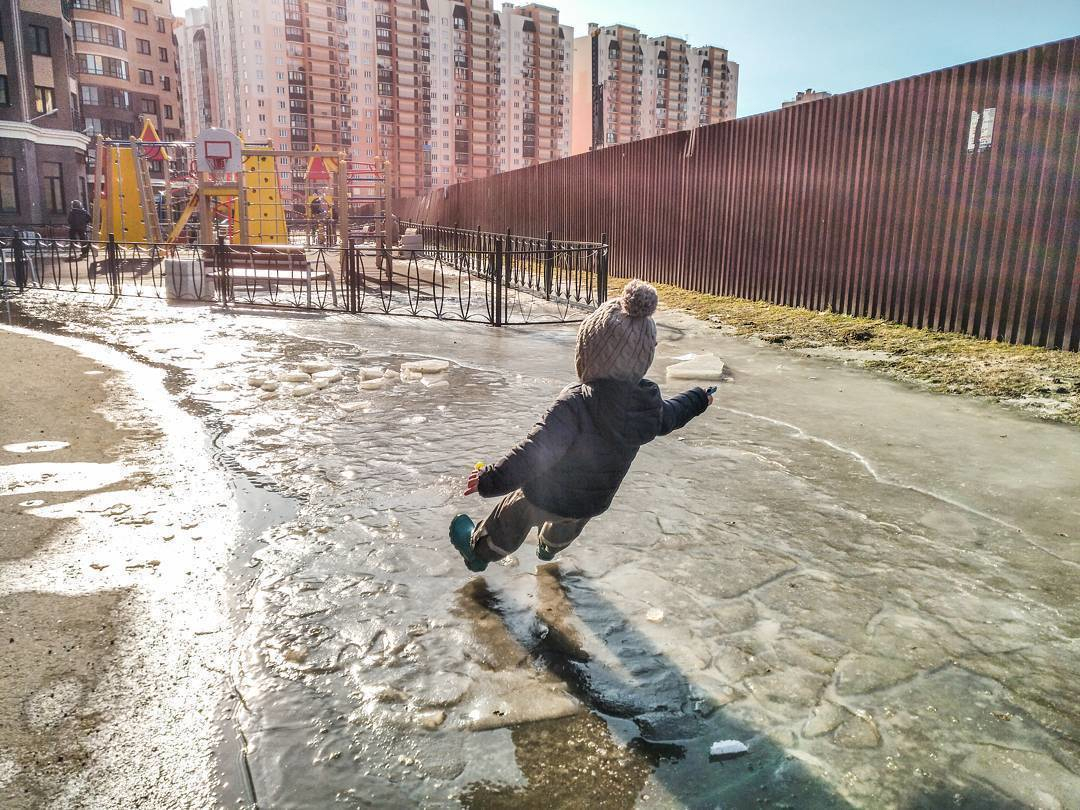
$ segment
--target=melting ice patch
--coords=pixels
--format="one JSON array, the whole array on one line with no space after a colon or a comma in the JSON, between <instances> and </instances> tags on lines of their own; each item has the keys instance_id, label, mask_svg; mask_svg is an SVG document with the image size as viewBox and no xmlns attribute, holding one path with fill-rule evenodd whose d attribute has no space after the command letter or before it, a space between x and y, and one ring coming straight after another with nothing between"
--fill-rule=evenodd
<instances>
[{"instance_id":1,"label":"melting ice patch","mask_svg":"<svg viewBox=\"0 0 1080 810\"><path fill-rule=\"evenodd\" d=\"M103 463L73 462L69 463L34 463L0 466L0 495L11 495L35 492L61 492L94 490L123 481L129 474L129 470L120 463Z\"/></svg>"},{"instance_id":2,"label":"melting ice patch","mask_svg":"<svg viewBox=\"0 0 1080 810\"><path fill-rule=\"evenodd\" d=\"M69 442L57 441L31 441L28 442L8 444L3 446L3 450L8 452L21 454L28 453L32 453L51 452L66 448L70 446Z\"/></svg>"}]
</instances>

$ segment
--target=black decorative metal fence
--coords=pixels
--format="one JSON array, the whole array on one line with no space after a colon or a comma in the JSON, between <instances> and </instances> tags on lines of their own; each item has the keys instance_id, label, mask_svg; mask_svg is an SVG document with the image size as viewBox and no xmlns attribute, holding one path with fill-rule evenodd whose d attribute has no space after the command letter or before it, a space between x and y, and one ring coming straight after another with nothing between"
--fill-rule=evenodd
<instances>
[{"instance_id":1,"label":"black decorative metal fence","mask_svg":"<svg viewBox=\"0 0 1080 810\"><path fill-rule=\"evenodd\" d=\"M221 240L213 244L170 244L73 241L22 235L0 241L0 284L6 293L40 290L141 297L175 302L422 317L500 325L575 322L606 299L607 245L525 238L512 235L401 223L402 244L391 248L357 237L345 245L237 245Z\"/></svg>"}]
</instances>

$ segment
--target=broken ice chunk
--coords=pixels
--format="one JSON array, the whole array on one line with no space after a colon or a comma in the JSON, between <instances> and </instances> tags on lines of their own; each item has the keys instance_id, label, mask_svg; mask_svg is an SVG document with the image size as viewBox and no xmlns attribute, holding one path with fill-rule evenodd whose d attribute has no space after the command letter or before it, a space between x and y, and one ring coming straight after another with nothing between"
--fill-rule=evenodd
<instances>
[{"instance_id":1,"label":"broken ice chunk","mask_svg":"<svg viewBox=\"0 0 1080 810\"><path fill-rule=\"evenodd\" d=\"M691 359L671 365L667 369L667 378L673 380L695 380L718 381L722 379L725 366L724 362L713 354L708 353L695 356Z\"/></svg>"},{"instance_id":2,"label":"broken ice chunk","mask_svg":"<svg viewBox=\"0 0 1080 810\"><path fill-rule=\"evenodd\" d=\"M328 387L330 384L327 380L323 379L313 379L312 385L318 390L322 390Z\"/></svg>"},{"instance_id":3,"label":"broken ice chunk","mask_svg":"<svg viewBox=\"0 0 1080 810\"><path fill-rule=\"evenodd\" d=\"M267 392L273 392L277 391L280 385L277 381L268 380L263 382L260 387L262 391Z\"/></svg>"},{"instance_id":4,"label":"broken ice chunk","mask_svg":"<svg viewBox=\"0 0 1080 810\"><path fill-rule=\"evenodd\" d=\"M710 750L710 757L725 759L734 758L749 752L746 745L736 740L723 740L712 743Z\"/></svg>"},{"instance_id":5,"label":"broken ice chunk","mask_svg":"<svg viewBox=\"0 0 1080 810\"><path fill-rule=\"evenodd\" d=\"M655 623L659 623L663 621L665 615L663 611L657 608L652 608L646 612L646 619L651 622Z\"/></svg>"},{"instance_id":6,"label":"broken ice chunk","mask_svg":"<svg viewBox=\"0 0 1080 810\"><path fill-rule=\"evenodd\" d=\"M311 385L298 385L290 392L293 397L301 397L309 395L317 390L315 386Z\"/></svg>"},{"instance_id":7,"label":"broken ice chunk","mask_svg":"<svg viewBox=\"0 0 1080 810\"><path fill-rule=\"evenodd\" d=\"M370 400L361 400L359 401L338 403L338 407L344 412L349 413L366 408L371 407L374 403Z\"/></svg>"},{"instance_id":8,"label":"broken ice chunk","mask_svg":"<svg viewBox=\"0 0 1080 810\"><path fill-rule=\"evenodd\" d=\"M434 388L449 387L450 384L444 375L425 375L421 381L423 385L429 388Z\"/></svg>"},{"instance_id":9,"label":"broken ice chunk","mask_svg":"<svg viewBox=\"0 0 1080 810\"><path fill-rule=\"evenodd\" d=\"M450 365L448 361L436 359L426 359L422 360L410 361L401 364L401 370L403 373L407 371L416 372L423 374L435 374L444 372L448 370Z\"/></svg>"},{"instance_id":10,"label":"broken ice chunk","mask_svg":"<svg viewBox=\"0 0 1080 810\"><path fill-rule=\"evenodd\" d=\"M324 361L306 361L299 364L299 369L305 373L312 374L332 369L333 367L331 363Z\"/></svg>"},{"instance_id":11,"label":"broken ice chunk","mask_svg":"<svg viewBox=\"0 0 1080 810\"><path fill-rule=\"evenodd\" d=\"M400 373L400 378L402 382L413 382L422 380L423 376L421 373L402 369Z\"/></svg>"},{"instance_id":12,"label":"broken ice chunk","mask_svg":"<svg viewBox=\"0 0 1080 810\"><path fill-rule=\"evenodd\" d=\"M342 373L336 369L329 369L312 374L313 380L324 380L328 384L340 381L343 377Z\"/></svg>"},{"instance_id":13,"label":"broken ice chunk","mask_svg":"<svg viewBox=\"0 0 1080 810\"><path fill-rule=\"evenodd\" d=\"M247 384L252 387L259 387L263 385L266 381L266 377L256 376L252 376L247 379Z\"/></svg>"},{"instance_id":14,"label":"broken ice chunk","mask_svg":"<svg viewBox=\"0 0 1080 810\"><path fill-rule=\"evenodd\" d=\"M362 390L374 390L383 388L386 384L386 378L382 377L362 380L358 383L358 387Z\"/></svg>"},{"instance_id":15,"label":"broken ice chunk","mask_svg":"<svg viewBox=\"0 0 1080 810\"><path fill-rule=\"evenodd\" d=\"M304 372L289 372L281 375L281 379L287 382L302 383L310 382L311 376Z\"/></svg>"},{"instance_id":16,"label":"broken ice chunk","mask_svg":"<svg viewBox=\"0 0 1080 810\"><path fill-rule=\"evenodd\" d=\"M393 378L399 376L399 372L397 372L392 369L386 369L383 373L384 378Z\"/></svg>"}]
</instances>

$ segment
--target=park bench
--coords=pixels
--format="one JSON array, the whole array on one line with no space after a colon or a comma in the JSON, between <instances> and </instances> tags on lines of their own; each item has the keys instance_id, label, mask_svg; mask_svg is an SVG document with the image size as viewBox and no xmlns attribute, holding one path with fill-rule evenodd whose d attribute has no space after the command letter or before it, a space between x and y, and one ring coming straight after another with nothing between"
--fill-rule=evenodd
<instances>
[{"instance_id":1,"label":"park bench","mask_svg":"<svg viewBox=\"0 0 1080 810\"><path fill-rule=\"evenodd\" d=\"M228 265L228 279L233 286L241 286L253 291L263 287L270 291L281 288L306 288L307 305L312 306L313 288L322 283L328 283L334 307L338 306L335 277L329 268L317 270L313 269L303 248L290 246L250 245L225 246ZM219 252L208 251L206 263L208 278L217 279L222 275L218 262Z\"/></svg>"}]
</instances>

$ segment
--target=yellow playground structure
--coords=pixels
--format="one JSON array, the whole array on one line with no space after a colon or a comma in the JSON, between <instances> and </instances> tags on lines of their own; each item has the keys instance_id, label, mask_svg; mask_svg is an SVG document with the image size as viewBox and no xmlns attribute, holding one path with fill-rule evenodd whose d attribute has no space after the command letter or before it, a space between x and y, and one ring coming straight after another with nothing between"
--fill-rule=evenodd
<instances>
[{"instance_id":1,"label":"yellow playground structure","mask_svg":"<svg viewBox=\"0 0 1080 810\"><path fill-rule=\"evenodd\" d=\"M164 244L190 243L211 244L221 237L236 245L289 245L291 233L318 234L325 242L348 239L349 201L357 202L345 156L331 152L279 150L263 145L244 145L234 133L219 129L204 130L194 142L160 142L151 128L142 138L123 141L97 139L92 190L94 238L99 241ZM281 177L292 180L286 200ZM151 166L159 178L151 178Z\"/></svg>"}]
</instances>

